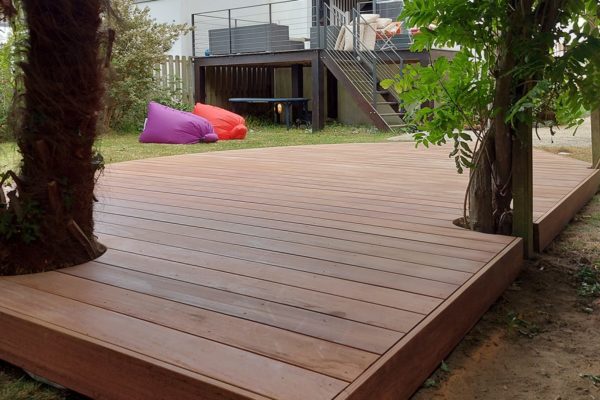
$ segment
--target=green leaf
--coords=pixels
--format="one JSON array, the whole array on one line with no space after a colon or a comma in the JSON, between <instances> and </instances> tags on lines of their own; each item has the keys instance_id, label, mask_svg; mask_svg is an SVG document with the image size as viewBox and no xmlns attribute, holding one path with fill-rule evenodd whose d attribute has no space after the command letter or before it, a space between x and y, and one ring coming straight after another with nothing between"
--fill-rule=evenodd
<instances>
[{"instance_id":1,"label":"green leaf","mask_svg":"<svg viewBox=\"0 0 600 400\"><path fill-rule=\"evenodd\" d=\"M395 80L393 79L385 79L380 82L380 85L383 89L387 89L386 90L390 88L395 84Z\"/></svg>"},{"instance_id":2,"label":"green leaf","mask_svg":"<svg viewBox=\"0 0 600 400\"><path fill-rule=\"evenodd\" d=\"M440 368L443 372L450 373L451 371L451 370L445 361L442 361Z\"/></svg>"}]
</instances>

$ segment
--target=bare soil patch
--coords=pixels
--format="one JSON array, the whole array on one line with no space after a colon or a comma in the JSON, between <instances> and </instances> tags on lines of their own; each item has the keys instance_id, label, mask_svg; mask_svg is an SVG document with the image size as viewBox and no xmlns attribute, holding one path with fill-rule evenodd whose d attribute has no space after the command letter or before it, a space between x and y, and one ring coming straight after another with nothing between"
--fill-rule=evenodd
<instances>
[{"instance_id":1,"label":"bare soil patch","mask_svg":"<svg viewBox=\"0 0 600 400\"><path fill-rule=\"evenodd\" d=\"M482 319L412 400L439 399L457 400L478 399L542 399L547 400L600 399L600 287L600 194L583 211L539 259L527 263L521 276Z\"/></svg>"}]
</instances>

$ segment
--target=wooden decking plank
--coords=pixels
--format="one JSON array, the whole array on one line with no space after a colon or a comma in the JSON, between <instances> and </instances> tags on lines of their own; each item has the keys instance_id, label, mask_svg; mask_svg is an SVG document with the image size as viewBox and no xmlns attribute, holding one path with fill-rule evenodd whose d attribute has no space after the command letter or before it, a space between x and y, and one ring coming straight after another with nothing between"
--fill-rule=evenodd
<instances>
[{"instance_id":1,"label":"wooden decking plank","mask_svg":"<svg viewBox=\"0 0 600 400\"><path fill-rule=\"evenodd\" d=\"M282 180L281 175L273 175L269 177L262 177L260 173L255 172L245 177L236 176L228 177L225 184L234 185L238 184L244 187L259 187L272 188L280 186L294 190L304 190L311 191L325 189L343 193L363 194L376 193L383 196L407 196L413 191L420 193L419 199L425 199L427 183L402 175L391 175L384 178L371 175L362 175L357 171L349 171L341 169L334 174L337 179L327 180L316 178L312 176L293 180L294 174ZM199 176L192 174L183 174L179 171L168 173L156 168L139 168L133 169L120 167L109 169L106 174L111 177L136 178L158 181L195 184L199 186L215 186L225 178L221 176ZM461 188L446 183L446 190L440 194L442 200L455 200L461 196ZM439 175L448 175L450 182L461 183L465 179L454 181L452 175L444 174L443 170L439 170ZM414 188L403 183L406 181L416 184Z\"/></svg>"},{"instance_id":2,"label":"wooden decking plank","mask_svg":"<svg viewBox=\"0 0 600 400\"><path fill-rule=\"evenodd\" d=\"M291 183L290 179L278 180L276 176L256 178L252 176L247 179L241 177L229 178L225 176L220 178L228 181L219 186L215 183L216 178L192 177L194 183L192 187L203 188L209 188L211 193L230 194L234 195L244 189L243 194L250 194L272 192L274 196L288 197L295 195L303 198L301 202L310 202L311 199L348 198L354 199L356 202L368 200L375 205L409 205L413 204L422 205L427 205L444 209L462 206L462 193L456 188L464 185L464 181L446 182L439 189L447 189L439 192L441 199L427 198L424 190L428 184L437 184L433 181L426 182L391 176L390 181L396 181L403 186L393 191L387 192L381 191L374 185L357 184L341 186L327 183L317 184L312 180L308 183ZM111 174L111 184L118 185L120 180L131 180L130 176L136 176L148 185L165 186L181 190L190 188L190 177L181 183L182 175L158 175L154 177L147 177L148 173L141 168L139 172L126 170ZM364 180L371 181L372 176L364 176ZM405 190L400 189L407 185ZM256 190L262 188L262 192ZM371 194L375 192L379 194Z\"/></svg>"},{"instance_id":3,"label":"wooden decking plank","mask_svg":"<svg viewBox=\"0 0 600 400\"><path fill-rule=\"evenodd\" d=\"M244 209L257 210L296 215L320 215L329 216L329 219L372 220L371 225L384 226L395 221L420 223L428 225L453 228L452 221L463 213L429 213L416 210L406 210L399 212L390 212L383 209L376 210L361 208L336 207L324 205L302 205L293 203L286 205L273 201L266 202L260 201L244 201L245 199L215 198L208 196L199 197L188 194L171 193L167 190L160 191L149 188L143 190L114 186L101 191L101 197L109 197L114 193L136 194L143 198L176 199L188 205L199 204L210 206L224 206L234 209Z\"/></svg>"},{"instance_id":4,"label":"wooden decking plank","mask_svg":"<svg viewBox=\"0 0 600 400\"><path fill-rule=\"evenodd\" d=\"M426 308L419 302L417 307L410 303L401 304L403 308L352 299L295 287L287 286L245 277L224 274L217 271L199 269L194 267L165 262L164 260L148 261L146 271L144 265L134 264L123 267L116 262L117 266L107 264L97 270L81 269L70 271L68 273L104 282L122 282L124 277L136 277L172 289L179 288L183 291L204 299L211 296L236 298L241 302L247 301L253 305L258 301L275 303L361 323L402 332L404 327L422 319L423 313L405 310L413 308ZM432 299L431 304L441 303L441 299ZM407 293L399 292L406 297ZM166 269L169 265L173 270ZM152 273L145 272L150 269Z\"/></svg>"},{"instance_id":5,"label":"wooden decking plank","mask_svg":"<svg viewBox=\"0 0 600 400\"><path fill-rule=\"evenodd\" d=\"M355 233L402 239L412 239L422 241L428 241L431 237L440 236L443 241L447 238L467 239L495 244L505 245L509 242L505 236L483 234L459 228L452 224L447 222L440 226L428 225L421 225L415 222L406 222L381 219L367 219L361 217L357 220L345 215L338 216L326 213L318 213L304 212L293 214L280 211L272 212L258 208L253 209L235 208L219 205L209 205L180 200L177 196L144 196L123 190L118 192L112 191L99 196L102 204L113 204L113 202L126 201L129 208L148 209L151 205L155 205L169 208L171 213L179 214L183 211L188 212L201 213L217 220L222 216L229 218L251 218L254 224L258 221L271 224L273 221L292 224L333 229Z\"/></svg>"},{"instance_id":6,"label":"wooden decking plank","mask_svg":"<svg viewBox=\"0 0 600 400\"><path fill-rule=\"evenodd\" d=\"M397 184L395 190L386 190L378 184L373 184L371 179L369 184L354 184L342 186L334 186L333 182L339 182L340 178L327 185L313 185L309 184L293 185L286 181L278 182L259 180L242 179L238 177L223 182L223 178L215 177L199 177L191 175L168 175L154 174L147 171L124 171L118 170L106 173L106 177L112 182L125 182L133 180L155 185L164 185L170 187L193 187L208 191L232 194L238 192L243 188L244 192L288 194L297 193L323 198L323 191L337 195L363 199L375 198L381 200L398 201L398 199L405 201L417 201L422 204L446 207L450 204L462 207L462 197L458 190L456 195L442 193L433 200L424 193L420 195L412 195Z\"/></svg>"},{"instance_id":7,"label":"wooden decking plank","mask_svg":"<svg viewBox=\"0 0 600 400\"><path fill-rule=\"evenodd\" d=\"M346 263L336 260L329 260L318 254L309 254L303 255L284 253L263 249L213 241L186 236L152 230L143 229L99 221L96 228L99 233L108 234L123 237L135 238L152 243L161 244L198 251L205 253L212 254L292 268L293 269L305 269L307 263L321 267L336 268L343 268L351 266L418 277L426 277L428 273L443 269L471 273L478 270L484 263L473 262L466 260L452 259L450 264L446 264L438 258L432 257L430 264L421 264L414 262L380 259L382 260L372 260L348 259ZM441 265L433 265L437 259Z\"/></svg>"},{"instance_id":8,"label":"wooden decking plank","mask_svg":"<svg viewBox=\"0 0 600 400\"><path fill-rule=\"evenodd\" d=\"M104 234L100 237L110 248L116 251L148 256L155 258L244 276L316 290L349 298L348 293L341 288L355 288L356 284L407 291L417 288L434 297L443 297L470 278L471 274L442 269L429 271L433 278L425 278L366 269L350 266L342 268L330 268L322 265L309 263L293 268L230 257L204 253L193 250L159 244L150 243L132 238L126 238ZM376 290L360 286L362 291ZM111 253L104 256L109 259ZM330 284L335 281L335 285Z\"/></svg>"},{"instance_id":9,"label":"wooden decking plank","mask_svg":"<svg viewBox=\"0 0 600 400\"><path fill-rule=\"evenodd\" d=\"M356 378L362 372L377 358L375 354L257 323L138 293L57 272L49 272L42 277L30 275L15 277L10 280L21 285L139 319L261 355L281 361L349 382Z\"/></svg>"},{"instance_id":10,"label":"wooden decking plank","mask_svg":"<svg viewBox=\"0 0 600 400\"><path fill-rule=\"evenodd\" d=\"M0 281L0 295L2 307L79 333L171 364L246 389L250 388L254 392L271 398L303 400L307 397L318 399L328 399L347 386L345 382L293 366L181 332L67 299L4 281ZM276 375L280 379L271 379Z\"/></svg>"},{"instance_id":11,"label":"wooden decking plank","mask_svg":"<svg viewBox=\"0 0 600 400\"><path fill-rule=\"evenodd\" d=\"M257 256L263 259L272 257L292 256L375 269L391 271L400 263L406 263L431 266L452 269L467 272L475 272L485 264L485 260L472 260L463 258L427 253L405 249L397 255L395 259L381 257L360 253L353 253L322 247L312 246L269 239L230 234L216 231L204 232L199 230L189 229L181 225L138 218L98 213L96 217L100 233L108 226L125 226L133 222L137 232L149 241L162 243L169 238L177 236L180 247L184 247L216 252L223 255L229 247L237 253L251 257ZM154 238L156 232L173 236Z\"/></svg>"},{"instance_id":12,"label":"wooden decking plank","mask_svg":"<svg viewBox=\"0 0 600 400\"><path fill-rule=\"evenodd\" d=\"M287 285L381 305L393 306L405 298L405 292L418 294L438 298L445 298L454 291L460 283L448 283L421 278L366 270L354 269L348 272L342 271L324 271L317 268L293 269L262 263L202 253L192 250L171 247L107 235L103 235L101 240L117 252L106 254L101 261L112 260L116 257L124 257L123 252L165 260L170 260L196 267L275 283ZM458 280L464 281L471 276L466 274L454 277Z\"/></svg>"},{"instance_id":13,"label":"wooden decking plank","mask_svg":"<svg viewBox=\"0 0 600 400\"><path fill-rule=\"evenodd\" d=\"M172 279L206 287L314 311L336 316L344 315L348 318L359 322L384 324L389 322L379 316L369 316L369 313L389 314L392 320L402 321L406 324L419 320L423 317L416 312L405 312L405 308L410 306L411 297L406 303L399 300L407 298L406 293L395 290L380 288L371 288L366 285L361 286L366 293L361 293L352 285L344 285L344 281L334 280L339 286L337 290L332 291L349 295L356 294L355 298L283 284L244 276L156 259L139 255L123 253L115 253L104 259L99 259L104 264L108 264L122 268ZM440 300L432 299L432 304L440 304Z\"/></svg>"},{"instance_id":14,"label":"wooden decking plank","mask_svg":"<svg viewBox=\"0 0 600 400\"><path fill-rule=\"evenodd\" d=\"M257 236L271 237L273 236L303 234L313 238L333 238L345 241L379 245L387 248L400 249L405 241L439 244L450 247L470 249L477 248L484 252L496 252L504 246L500 243L436 234L430 234L412 231L408 231L398 229L396 237L385 236L374 233L365 233L344 229L326 227L271 219L209 211L173 206L165 204L125 200L111 198L105 199L95 207L98 211L126 215L139 210L188 218L206 228L253 234Z\"/></svg>"},{"instance_id":15,"label":"wooden decking plank","mask_svg":"<svg viewBox=\"0 0 600 400\"><path fill-rule=\"evenodd\" d=\"M212 240L240 244L255 244L262 239L269 249L276 250L280 242L290 243L300 245L312 246L342 251L352 254L372 255L383 258L398 259L399 255L405 251L432 254L469 260L487 262L494 256L494 252L470 248L465 244L460 247L450 246L443 244L427 243L411 240L397 240L396 247L389 247L376 244L347 240L347 238L323 237L315 235L246 227L238 224L216 223L197 218L186 216L179 216L167 213L151 212L140 210L119 208L108 205L96 207L97 214L106 215L105 222L116 222L120 220L125 222L127 218L142 219L153 222L139 227L162 226L176 226L172 232L197 237L206 237Z\"/></svg>"},{"instance_id":16,"label":"wooden decking plank","mask_svg":"<svg viewBox=\"0 0 600 400\"><path fill-rule=\"evenodd\" d=\"M144 193L148 192L184 195L197 201L203 201L207 199L214 201L233 203L247 203L263 205L282 206L309 210L333 212L350 214L379 213L417 216L430 219L451 220L460 216L462 211L461 207L441 209L438 207L414 205L403 203L379 204L368 202L353 203L341 200L323 200L319 203L303 201L301 199L295 200L291 198L284 200L266 196L253 196L248 194L233 199L228 195L197 190L170 188L163 188L159 186L149 186L132 182L128 184L111 183L104 185L104 189L109 193L112 188L134 189Z\"/></svg>"},{"instance_id":17,"label":"wooden decking plank","mask_svg":"<svg viewBox=\"0 0 600 400\"><path fill-rule=\"evenodd\" d=\"M110 177L110 183L130 182L133 178L138 182L148 185L157 185L182 189L191 188L218 193L234 195L251 193L260 195L267 193L273 196L291 196L300 195L307 198L328 199L330 195L340 198L351 198L359 200L388 201L405 203L410 202L445 208L462 207L462 200L460 195L446 195L442 194L434 199L429 198L425 195L417 196L412 196L400 188L392 191L383 190L379 185L371 184L356 184L341 186L330 184L317 185L311 184L293 185L287 180L279 182L273 179L266 182L262 180L243 179L239 177L231 178L224 182L216 177L204 177L198 178L194 176L179 175L167 176L146 176L147 172L140 174L133 174L128 171L119 171L106 174ZM398 183L403 183L401 178Z\"/></svg>"},{"instance_id":18,"label":"wooden decking plank","mask_svg":"<svg viewBox=\"0 0 600 400\"><path fill-rule=\"evenodd\" d=\"M387 325L399 328L414 323L408 314L390 308L390 319L383 321L385 315L373 316L364 322L352 320L353 312L350 316L341 311L336 311L336 305L321 304L318 309L312 310L271 301L170 278L141 272L100 263L93 263L84 267L80 266L63 271L64 273L148 295L220 313L261 323L366 351L378 353L404 333L397 329L376 326L376 324ZM163 271L166 276L169 271Z\"/></svg>"}]
</instances>

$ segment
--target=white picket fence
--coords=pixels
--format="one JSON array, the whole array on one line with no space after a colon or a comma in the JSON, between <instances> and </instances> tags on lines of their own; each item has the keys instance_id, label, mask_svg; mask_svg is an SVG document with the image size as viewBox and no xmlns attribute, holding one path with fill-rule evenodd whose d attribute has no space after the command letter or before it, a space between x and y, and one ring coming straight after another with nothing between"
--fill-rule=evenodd
<instances>
[{"instance_id":1,"label":"white picket fence","mask_svg":"<svg viewBox=\"0 0 600 400\"><path fill-rule=\"evenodd\" d=\"M194 74L192 57L182 56L168 56L167 60L162 64L156 66L155 71L155 78L165 87L182 94L182 102L194 105Z\"/></svg>"}]
</instances>

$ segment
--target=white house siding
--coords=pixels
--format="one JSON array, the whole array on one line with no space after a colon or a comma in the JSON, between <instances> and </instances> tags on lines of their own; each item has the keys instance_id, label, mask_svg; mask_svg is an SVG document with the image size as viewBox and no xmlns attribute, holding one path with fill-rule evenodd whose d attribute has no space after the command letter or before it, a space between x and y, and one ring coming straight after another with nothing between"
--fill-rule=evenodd
<instances>
[{"instance_id":1,"label":"white house siding","mask_svg":"<svg viewBox=\"0 0 600 400\"><path fill-rule=\"evenodd\" d=\"M160 23L190 23L190 15L184 18L183 7L183 2L180 0L150 0L148 1L138 1L137 6L141 8L149 8L151 17ZM181 37L174 45L169 54L172 55L192 55L184 52L185 44L187 37ZM204 3L203 0L200 2Z\"/></svg>"},{"instance_id":2,"label":"white house siding","mask_svg":"<svg viewBox=\"0 0 600 400\"><path fill-rule=\"evenodd\" d=\"M8 39L10 32L10 28L9 28L8 24L4 23L5 22L0 22L0 44L5 44Z\"/></svg>"}]
</instances>

